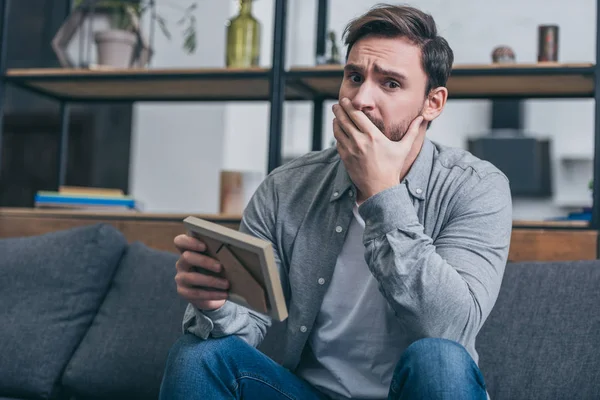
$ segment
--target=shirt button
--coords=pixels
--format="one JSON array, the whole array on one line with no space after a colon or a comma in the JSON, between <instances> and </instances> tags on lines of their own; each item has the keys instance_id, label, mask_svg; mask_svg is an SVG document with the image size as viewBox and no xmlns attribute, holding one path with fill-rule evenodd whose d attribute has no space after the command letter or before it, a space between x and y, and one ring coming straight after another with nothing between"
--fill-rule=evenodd
<instances>
[{"instance_id":1,"label":"shirt button","mask_svg":"<svg viewBox=\"0 0 600 400\"><path fill-rule=\"evenodd\" d=\"M341 233L343 230L344 229L340 226L337 226L335 229L335 230L337 233Z\"/></svg>"},{"instance_id":2,"label":"shirt button","mask_svg":"<svg viewBox=\"0 0 600 400\"><path fill-rule=\"evenodd\" d=\"M422 189L418 188L414 191L418 194L421 194L422 193Z\"/></svg>"},{"instance_id":3,"label":"shirt button","mask_svg":"<svg viewBox=\"0 0 600 400\"><path fill-rule=\"evenodd\" d=\"M349 196L352 197L353 197L354 193L351 189L348 193Z\"/></svg>"},{"instance_id":4,"label":"shirt button","mask_svg":"<svg viewBox=\"0 0 600 400\"><path fill-rule=\"evenodd\" d=\"M307 332L307 327L305 326L301 326L300 329L301 332L303 333Z\"/></svg>"},{"instance_id":5,"label":"shirt button","mask_svg":"<svg viewBox=\"0 0 600 400\"><path fill-rule=\"evenodd\" d=\"M337 191L336 190L333 194L334 197L338 197L339 196L339 192Z\"/></svg>"},{"instance_id":6,"label":"shirt button","mask_svg":"<svg viewBox=\"0 0 600 400\"><path fill-rule=\"evenodd\" d=\"M325 283L325 279L323 278L319 278L318 281L319 284L322 285Z\"/></svg>"}]
</instances>

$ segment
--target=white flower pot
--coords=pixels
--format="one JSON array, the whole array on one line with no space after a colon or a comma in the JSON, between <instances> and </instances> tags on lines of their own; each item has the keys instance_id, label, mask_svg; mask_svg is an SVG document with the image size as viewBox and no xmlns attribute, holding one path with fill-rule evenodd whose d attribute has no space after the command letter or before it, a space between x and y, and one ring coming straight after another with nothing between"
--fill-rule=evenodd
<instances>
[{"instance_id":1,"label":"white flower pot","mask_svg":"<svg viewBox=\"0 0 600 400\"><path fill-rule=\"evenodd\" d=\"M121 30L108 30L106 31L100 31L95 33L95 40L97 48L97 60L98 64L118 68L128 68L131 64L133 54L137 40L136 35L132 32Z\"/></svg>"}]
</instances>

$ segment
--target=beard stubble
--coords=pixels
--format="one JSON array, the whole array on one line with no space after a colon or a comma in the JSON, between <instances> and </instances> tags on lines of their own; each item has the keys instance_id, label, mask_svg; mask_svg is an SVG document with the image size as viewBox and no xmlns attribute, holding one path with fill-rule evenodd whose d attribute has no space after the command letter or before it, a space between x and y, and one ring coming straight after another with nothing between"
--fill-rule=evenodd
<instances>
[{"instance_id":1,"label":"beard stubble","mask_svg":"<svg viewBox=\"0 0 600 400\"><path fill-rule=\"evenodd\" d=\"M421 109L411 118L405 120L398 124L393 125L388 129L386 129L383 120L376 118L371 116L366 113L365 114L378 129L390 140L396 142L400 141L405 135L412 122L416 117L422 114L423 108L422 106Z\"/></svg>"}]
</instances>

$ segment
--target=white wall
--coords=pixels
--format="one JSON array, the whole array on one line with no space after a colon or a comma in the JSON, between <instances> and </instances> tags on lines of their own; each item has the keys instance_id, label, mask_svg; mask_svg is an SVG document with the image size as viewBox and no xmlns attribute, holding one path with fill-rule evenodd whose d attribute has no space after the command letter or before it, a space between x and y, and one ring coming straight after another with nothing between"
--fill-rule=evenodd
<instances>
[{"instance_id":1,"label":"white wall","mask_svg":"<svg viewBox=\"0 0 600 400\"><path fill-rule=\"evenodd\" d=\"M216 213L219 209L218 199L219 173L223 164L225 113L225 103L136 103L134 119L130 181L131 194L141 201L146 212ZM197 20L198 45L195 54L189 55L182 50L181 32L175 23L182 15L180 11L161 2L157 2L157 11L169 21L172 40L168 40L157 30L155 37L155 55L152 61L152 68L224 67L225 37L225 22L229 15L230 5L227 1L197 0L198 6L195 16ZM194 2L191 0L171 0L167 3L185 7Z\"/></svg>"},{"instance_id":2,"label":"white wall","mask_svg":"<svg viewBox=\"0 0 600 400\"><path fill-rule=\"evenodd\" d=\"M566 8L563 0L536 0L524 1L510 0L499 2L475 0L422 0L410 3L432 14L436 20L441 34L448 40L455 53L455 63L489 63L492 49L499 44L509 45L515 50L518 62L532 63L537 60L537 25L551 23L560 25L559 61L564 62L595 62L595 2L591 0L575 0ZM593 149L593 100L558 100L528 100L525 105L525 128L530 135L552 137L555 197L541 201L528 199L515 201L514 216L519 219L541 219L565 214L568 210L558 206L566 202L581 205L590 199L585 186L592 175L591 163L561 161L561 157L571 155L591 157ZM226 165L242 169L259 169L266 165L266 140L268 132L268 106L256 106L252 109L228 108L225 155ZM464 147L467 137L485 133L489 126L490 102L485 100L455 100L449 102L443 114L430 129L429 137L443 144ZM314 65L316 18L316 0L292 0L289 5L287 66ZM312 121L311 104L287 103L285 113L284 154L301 154L309 150ZM330 0L328 27L336 32L339 39L348 21L366 11L379 1L349 0ZM271 28L273 1L258 1L256 5L256 16ZM324 121L325 145L329 145L334 138L330 129L332 116L330 101L327 105ZM263 38L263 52L270 55L271 45L270 38ZM270 59L263 57L260 64L270 66Z\"/></svg>"}]
</instances>

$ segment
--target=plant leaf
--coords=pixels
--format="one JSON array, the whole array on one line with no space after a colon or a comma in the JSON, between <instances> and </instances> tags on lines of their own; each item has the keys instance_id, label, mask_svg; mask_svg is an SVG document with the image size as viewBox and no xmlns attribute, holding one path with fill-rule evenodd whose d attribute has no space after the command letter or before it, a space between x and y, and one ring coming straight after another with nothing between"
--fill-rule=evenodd
<instances>
[{"instance_id":1,"label":"plant leaf","mask_svg":"<svg viewBox=\"0 0 600 400\"><path fill-rule=\"evenodd\" d=\"M171 39L171 35L167 28L165 19L161 16L158 16L157 14L156 19L158 24L160 28L163 33L169 40Z\"/></svg>"},{"instance_id":2,"label":"plant leaf","mask_svg":"<svg viewBox=\"0 0 600 400\"><path fill-rule=\"evenodd\" d=\"M190 24L185 30L184 35L184 49L187 50L188 54L189 54L193 53L196 49L197 44L196 37L196 31L194 25Z\"/></svg>"}]
</instances>

